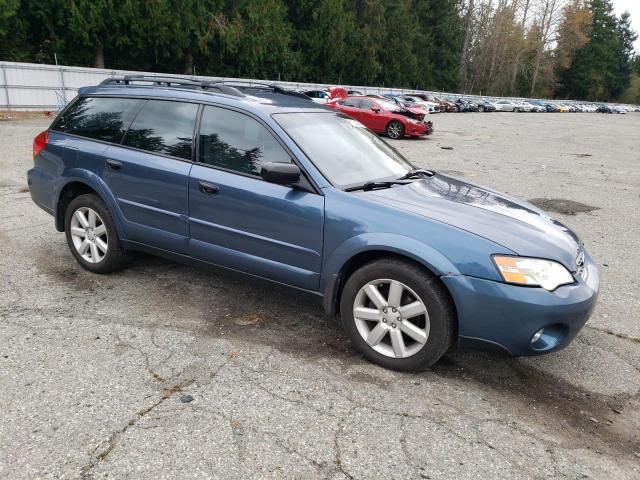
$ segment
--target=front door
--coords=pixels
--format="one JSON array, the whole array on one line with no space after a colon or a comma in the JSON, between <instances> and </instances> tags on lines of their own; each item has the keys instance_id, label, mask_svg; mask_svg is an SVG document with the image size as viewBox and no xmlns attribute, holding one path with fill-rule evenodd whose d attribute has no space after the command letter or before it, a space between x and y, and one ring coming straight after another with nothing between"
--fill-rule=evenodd
<instances>
[{"instance_id":1,"label":"front door","mask_svg":"<svg viewBox=\"0 0 640 480\"><path fill-rule=\"evenodd\" d=\"M198 162L192 168L189 182L190 234L190 253L194 258L316 292L319 287L324 217L324 197L318 194L263 181L260 176L261 165L266 162L291 162L291 156L263 124L249 115L221 107L205 106L200 127Z\"/></svg>"}]
</instances>

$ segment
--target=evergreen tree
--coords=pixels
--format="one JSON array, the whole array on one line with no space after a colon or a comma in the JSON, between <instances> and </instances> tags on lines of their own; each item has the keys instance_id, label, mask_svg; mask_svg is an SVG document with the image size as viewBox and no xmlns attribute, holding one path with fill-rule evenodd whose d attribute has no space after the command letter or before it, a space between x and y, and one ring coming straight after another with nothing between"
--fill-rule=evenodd
<instances>
[{"instance_id":1,"label":"evergreen tree","mask_svg":"<svg viewBox=\"0 0 640 480\"><path fill-rule=\"evenodd\" d=\"M617 27L617 32L619 47L617 51L618 69L618 74L612 86L612 97L617 98L629 85L633 68L632 62L633 60L633 45L638 36L635 31L631 28L630 12L626 11L620 16Z\"/></svg>"},{"instance_id":2,"label":"evergreen tree","mask_svg":"<svg viewBox=\"0 0 640 480\"><path fill-rule=\"evenodd\" d=\"M460 0L414 0L412 9L418 20L418 27L414 44L414 52L418 61L417 83L420 87L444 91L455 90L458 86L459 65L463 38L463 19L460 14L461 4Z\"/></svg>"},{"instance_id":3,"label":"evergreen tree","mask_svg":"<svg viewBox=\"0 0 640 480\"><path fill-rule=\"evenodd\" d=\"M613 12L613 7L610 0L591 0L588 5L592 18L591 24L589 28L589 40L585 45L576 50L569 68L561 72L562 87L559 93L565 97L580 98L599 101L610 100L621 93L620 84L620 69L621 45L617 30L617 20Z\"/></svg>"}]
</instances>

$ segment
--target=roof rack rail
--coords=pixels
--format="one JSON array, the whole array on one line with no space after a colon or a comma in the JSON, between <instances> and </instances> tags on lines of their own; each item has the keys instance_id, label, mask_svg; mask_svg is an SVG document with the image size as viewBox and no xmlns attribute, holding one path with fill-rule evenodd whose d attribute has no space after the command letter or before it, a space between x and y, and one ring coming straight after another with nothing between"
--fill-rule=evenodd
<instances>
[{"instance_id":1,"label":"roof rack rail","mask_svg":"<svg viewBox=\"0 0 640 480\"><path fill-rule=\"evenodd\" d=\"M294 90L285 89L275 84L268 83L264 82L259 82L248 80L223 80L214 82L211 84L220 84L230 86L236 85L240 88L258 88L271 89L275 93L277 93L294 96L308 100L309 100L309 97L302 93L298 92Z\"/></svg>"},{"instance_id":2,"label":"roof rack rail","mask_svg":"<svg viewBox=\"0 0 640 480\"><path fill-rule=\"evenodd\" d=\"M126 75L122 77L111 77L102 81L99 85L130 85L134 82L149 82L157 86L164 86L168 87L175 86L183 86L195 88L200 88L204 90L214 89L224 94L236 96L245 96L240 90L229 85L226 85L222 82L194 79L181 77L169 76L137 75Z\"/></svg>"}]
</instances>

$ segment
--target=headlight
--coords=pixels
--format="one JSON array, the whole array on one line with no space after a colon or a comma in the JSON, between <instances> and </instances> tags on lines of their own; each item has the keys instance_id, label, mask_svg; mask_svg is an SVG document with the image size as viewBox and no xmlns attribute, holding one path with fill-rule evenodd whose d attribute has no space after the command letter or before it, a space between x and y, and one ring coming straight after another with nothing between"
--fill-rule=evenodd
<instances>
[{"instance_id":1,"label":"headlight","mask_svg":"<svg viewBox=\"0 0 640 480\"><path fill-rule=\"evenodd\" d=\"M539 286L549 291L551 291L562 285L574 283L574 279L572 275L564 266L557 262L541 259L523 257L507 256L499 256L495 255L493 259L504 281L507 283L519 285Z\"/></svg>"},{"instance_id":2,"label":"headlight","mask_svg":"<svg viewBox=\"0 0 640 480\"><path fill-rule=\"evenodd\" d=\"M408 118L408 121L415 124L421 124L421 122L417 120L412 118Z\"/></svg>"}]
</instances>

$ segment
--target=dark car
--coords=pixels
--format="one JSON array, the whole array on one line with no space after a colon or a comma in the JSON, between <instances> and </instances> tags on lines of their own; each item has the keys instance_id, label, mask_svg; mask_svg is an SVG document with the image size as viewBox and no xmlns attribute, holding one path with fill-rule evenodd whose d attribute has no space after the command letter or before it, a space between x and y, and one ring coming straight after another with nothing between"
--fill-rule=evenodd
<instances>
[{"instance_id":1,"label":"dark car","mask_svg":"<svg viewBox=\"0 0 640 480\"><path fill-rule=\"evenodd\" d=\"M478 112L479 109L477 104L474 102L470 100L461 98L457 98L459 99L456 99L456 103L458 106L460 112Z\"/></svg>"},{"instance_id":2,"label":"dark car","mask_svg":"<svg viewBox=\"0 0 640 480\"><path fill-rule=\"evenodd\" d=\"M178 261L218 267L270 280L317 299L329 316L338 316L353 344L367 359L389 368L404 370L426 368L457 343L484 343L515 355L538 355L566 347L584 325L597 302L598 270L575 233L531 204L434 171L415 167L380 137L350 117L275 86L248 86L218 82L141 76L110 79L95 87L81 88L76 98L33 143L34 166L26 176L33 201L54 218L55 228L64 234L73 257L87 270L101 275L127 266L131 251L141 250ZM97 296L103 304L119 294L116 287L111 293L87 291L87 303ZM214 277L210 295L215 303L217 288L234 289ZM133 282L138 272L111 281Z\"/></svg>"},{"instance_id":3,"label":"dark car","mask_svg":"<svg viewBox=\"0 0 640 480\"><path fill-rule=\"evenodd\" d=\"M596 111L599 113L616 113L614 108L610 106L605 104L602 104L598 106Z\"/></svg>"},{"instance_id":4,"label":"dark car","mask_svg":"<svg viewBox=\"0 0 640 480\"><path fill-rule=\"evenodd\" d=\"M488 100L484 99L480 99L475 102L477 106L479 112L494 112L496 111L496 107L493 103Z\"/></svg>"}]
</instances>

